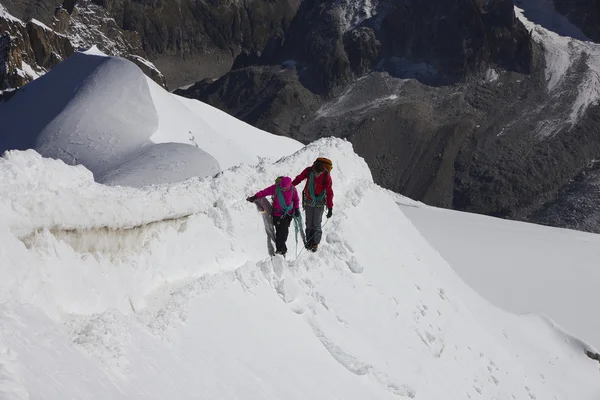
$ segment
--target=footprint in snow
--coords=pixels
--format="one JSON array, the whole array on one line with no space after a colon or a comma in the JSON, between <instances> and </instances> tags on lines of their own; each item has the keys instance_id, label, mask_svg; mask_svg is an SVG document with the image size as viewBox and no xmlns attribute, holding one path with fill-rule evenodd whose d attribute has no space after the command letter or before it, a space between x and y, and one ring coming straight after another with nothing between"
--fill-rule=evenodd
<instances>
[{"instance_id":1,"label":"footprint in snow","mask_svg":"<svg viewBox=\"0 0 600 400\"><path fill-rule=\"evenodd\" d=\"M353 255L352 258L348 261L346 261L347 264L349 268L353 273L357 274L362 273L364 269L363 267L357 260Z\"/></svg>"},{"instance_id":2,"label":"footprint in snow","mask_svg":"<svg viewBox=\"0 0 600 400\"><path fill-rule=\"evenodd\" d=\"M416 391L408 385L393 383L386 374L376 371L372 365L365 363L348 353L331 341L330 341L313 321L311 324L313 331L333 358L341 364L346 369L354 374L359 376L368 375L372 377L387 390L397 395L410 398L416 397Z\"/></svg>"}]
</instances>

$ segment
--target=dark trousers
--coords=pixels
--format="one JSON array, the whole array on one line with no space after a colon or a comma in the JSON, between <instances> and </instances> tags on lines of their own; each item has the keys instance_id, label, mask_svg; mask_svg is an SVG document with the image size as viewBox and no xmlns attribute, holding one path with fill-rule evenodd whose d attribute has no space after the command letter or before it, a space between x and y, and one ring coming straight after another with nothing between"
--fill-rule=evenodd
<instances>
[{"instance_id":1,"label":"dark trousers","mask_svg":"<svg viewBox=\"0 0 600 400\"><path fill-rule=\"evenodd\" d=\"M276 251L286 253L287 251L286 241L287 241L289 231L289 227L292 220L292 216L286 215L282 216L273 216L273 223L275 227L275 235Z\"/></svg>"},{"instance_id":2,"label":"dark trousers","mask_svg":"<svg viewBox=\"0 0 600 400\"><path fill-rule=\"evenodd\" d=\"M321 228L322 219L325 207L324 206L318 207L312 207L307 205L305 209L306 238L309 244L319 244L321 240L322 234L322 226Z\"/></svg>"}]
</instances>

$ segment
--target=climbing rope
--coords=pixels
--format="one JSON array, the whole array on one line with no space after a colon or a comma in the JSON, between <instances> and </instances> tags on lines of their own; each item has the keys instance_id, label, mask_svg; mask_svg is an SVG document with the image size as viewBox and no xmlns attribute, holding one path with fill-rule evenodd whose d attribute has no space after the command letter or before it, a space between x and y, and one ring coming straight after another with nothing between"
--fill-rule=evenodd
<instances>
[{"instance_id":1,"label":"climbing rope","mask_svg":"<svg viewBox=\"0 0 600 400\"><path fill-rule=\"evenodd\" d=\"M312 240L316 234L316 233L311 236L311 237L304 241L304 245L300 252L298 254L297 248L298 242L297 238L298 228L299 230L298 225L296 219L297 218L294 218L296 233L296 261L300 255L306 248L306 243L310 242L310 240ZM330 219L326 219L328 220L321 226L321 231L323 231L323 228L326 226ZM302 218L300 216L299 218L300 222L302 222ZM302 227L302 225L299 226Z\"/></svg>"}]
</instances>

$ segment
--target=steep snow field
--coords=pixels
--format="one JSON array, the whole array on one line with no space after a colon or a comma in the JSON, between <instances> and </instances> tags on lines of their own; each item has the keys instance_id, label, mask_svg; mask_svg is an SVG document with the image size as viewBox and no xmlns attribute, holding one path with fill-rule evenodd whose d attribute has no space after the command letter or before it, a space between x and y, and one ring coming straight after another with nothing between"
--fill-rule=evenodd
<instances>
[{"instance_id":1,"label":"steep snow field","mask_svg":"<svg viewBox=\"0 0 600 400\"><path fill-rule=\"evenodd\" d=\"M169 93L143 74L135 64L123 58L109 57L92 47L89 51L76 53L45 75L27 85L15 95L10 102L0 104L0 118L3 122L0 138L0 152L10 149L35 149L44 156L61 159L70 164L82 164L92 171L98 182L139 186L154 183L178 182L194 176L207 176L241 163L256 163L261 156L276 159L298 150L303 145L291 139L270 135L225 115L220 111L207 105L188 107L190 101ZM232 120L216 129L206 120Z\"/></svg>"},{"instance_id":2,"label":"steep snow field","mask_svg":"<svg viewBox=\"0 0 600 400\"><path fill-rule=\"evenodd\" d=\"M596 347L600 347L600 321L588 316L595 315L600 299L597 284L600 280L600 235L564 229L555 228L430 207L419 203L401 207L403 212L427 240L469 285L498 307L517 313L537 312L545 314L576 336L587 341Z\"/></svg>"},{"instance_id":3,"label":"steep snow field","mask_svg":"<svg viewBox=\"0 0 600 400\"><path fill-rule=\"evenodd\" d=\"M264 160L255 167L241 165L214 176L140 189L99 185L83 166L69 166L58 160L44 159L32 150L8 152L0 162L0 398L21 399L235 399L402 399L597 399L600 394L599 365L584 355L585 344L562 333L544 318L533 315L519 317L492 307L467 286L409 222L399 206L407 200L375 185L364 160L356 155L347 141L324 138L275 163ZM325 226L324 244L318 253L291 254L288 261L268 256L262 217L244 198L284 174L294 175L322 154L334 159L335 215ZM287 245L295 250L293 233Z\"/></svg>"}]
</instances>

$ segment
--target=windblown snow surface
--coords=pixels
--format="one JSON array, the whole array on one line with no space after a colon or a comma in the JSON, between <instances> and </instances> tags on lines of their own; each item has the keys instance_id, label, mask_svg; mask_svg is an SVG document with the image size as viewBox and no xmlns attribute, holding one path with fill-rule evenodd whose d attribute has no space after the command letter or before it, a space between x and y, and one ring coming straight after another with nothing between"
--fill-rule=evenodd
<instances>
[{"instance_id":1,"label":"windblown snow surface","mask_svg":"<svg viewBox=\"0 0 600 400\"><path fill-rule=\"evenodd\" d=\"M403 212L431 245L447 260L461 277L474 289L495 305L511 312L520 313L534 312L546 314L568 331L596 347L600 347L600 321L596 318L588 318L597 312L597 306L600 302L600 293L597 289L597 284L600 280L600 270L598 266L600 254L600 235L501 219L492 217L430 207L421 203L405 201L402 207Z\"/></svg>"},{"instance_id":2,"label":"windblown snow surface","mask_svg":"<svg viewBox=\"0 0 600 400\"><path fill-rule=\"evenodd\" d=\"M365 161L354 153L349 142L327 137L273 163L264 159L257 166L239 165L214 176L138 189L97 184L89 169L42 157L33 150L6 152L0 163L0 399L293 399L557 399L589 400L600 397L599 364L584 355L585 344L564 333L550 321L537 315L516 316L489 305L459 278L437 251L428 244L400 210L406 199L375 185ZM319 252L295 254L294 234L290 235L288 261L269 257L262 217L244 198L283 174L294 175L320 155L333 158L336 203Z\"/></svg>"},{"instance_id":3,"label":"windblown snow surface","mask_svg":"<svg viewBox=\"0 0 600 400\"><path fill-rule=\"evenodd\" d=\"M189 100L170 94L149 78L132 62L122 58L106 56L95 47L86 52L76 53L43 76L25 86L8 102L0 104L0 118L3 122L0 134L0 152L13 149L34 149L44 156L60 159L70 164L82 164L92 171L98 182L131 186L182 181L193 176L207 176L241 163L255 163L262 157L278 159L303 147L298 141L268 134L230 117L215 108L198 102L191 107ZM207 120L228 120L227 124L215 127Z\"/></svg>"}]
</instances>

